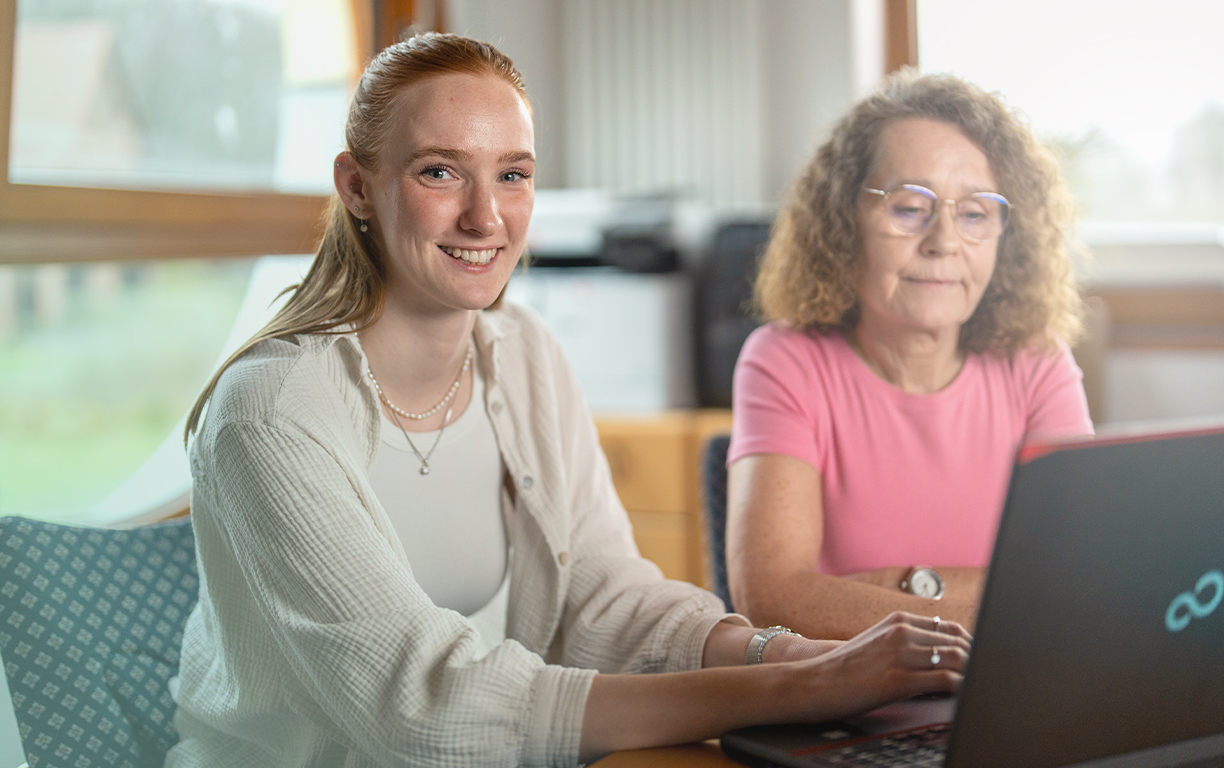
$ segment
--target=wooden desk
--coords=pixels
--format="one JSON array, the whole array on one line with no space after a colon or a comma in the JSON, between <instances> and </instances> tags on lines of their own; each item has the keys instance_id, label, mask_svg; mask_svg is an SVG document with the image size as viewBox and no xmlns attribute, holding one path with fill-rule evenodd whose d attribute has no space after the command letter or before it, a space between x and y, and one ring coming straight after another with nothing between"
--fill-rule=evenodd
<instances>
[{"instance_id":1,"label":"wooden desk","mask_svg":"<svg viewBox=\"0 0 1224 768\"><path fill-rule=\"evenodd\" d=\"M742 764L733 761L724 755L716 740L673 747L627 751L614 753L592 764L600 768L743 768Z\"/></svg>"}]
</instances>

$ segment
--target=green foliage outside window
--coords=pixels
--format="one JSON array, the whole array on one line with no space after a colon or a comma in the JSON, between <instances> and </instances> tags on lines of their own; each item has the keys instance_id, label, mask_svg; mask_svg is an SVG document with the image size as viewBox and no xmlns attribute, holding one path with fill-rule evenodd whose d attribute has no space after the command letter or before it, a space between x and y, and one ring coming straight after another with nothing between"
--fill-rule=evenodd
<instances>
[{"instance_id":1,"label":"green foliage outside window","mask_svg":"<svg viewBox=\"0 0 1224 768\"><path fill-rule=\"evenodd\" d=\"M14 514L68 522L86 522L91 508L133 473L175 428L210 375L243 298L252 262L247 260L175 261L129 264L0 266L0 515Z\"/></svg>"}]
</instances>

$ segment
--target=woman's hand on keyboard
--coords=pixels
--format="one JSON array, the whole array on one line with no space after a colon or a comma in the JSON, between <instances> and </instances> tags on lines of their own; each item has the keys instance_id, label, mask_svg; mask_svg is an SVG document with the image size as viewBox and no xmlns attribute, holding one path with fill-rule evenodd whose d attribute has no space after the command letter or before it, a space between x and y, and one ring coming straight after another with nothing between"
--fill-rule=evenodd
<instances>
[{"instance_id":1,"label":"woman's hand on keyboard","mask_svg":"<svg viewBox=\"0 0 1224 768\"><path fill-rule=\"evenodd\" d=\"M957 622L935 620L929 617L897 612L839 646L807 661L795 663L804 673L797 679L804 687L810 686L811 710L806 718L815 721L833 719L868 710L892 701L929 693L954 693L960 688L973 637ZM828 696L829 687L840 692L841 696Z\"/></svg>"}]
</instances>

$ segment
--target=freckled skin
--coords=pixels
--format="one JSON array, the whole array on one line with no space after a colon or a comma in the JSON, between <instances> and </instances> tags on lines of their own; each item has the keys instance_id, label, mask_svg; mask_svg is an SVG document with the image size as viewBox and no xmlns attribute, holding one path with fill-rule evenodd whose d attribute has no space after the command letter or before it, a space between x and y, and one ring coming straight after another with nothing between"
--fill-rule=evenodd
<instances>
[{"instance_id":1,"label":"freckled skin","mask_svg":"<svg viewBox=\"0 0 1224 768\"><path fill-rule=\"evenodd\" d=\"M882 198L863 195L857 214L864 258L858 284L864 327L887 337L918 333L942 338L956 337L962 324L973 314L991 278L996 260L998 238L979 243L964 239L955 223L951 206L941 206L940 214L925 233L908 237L888 231ZM958 200L973 192L999 190L985 154L953 124L911 117L893 123L882 132L878 165L866 182L867 187L887 190L904 183L915 183L932 189L941 199Z\"/></svg>"},{"instance_id":2,"label":"freckled skin","mask_svg":"<svg viewBox=\"0 0 1224 768\"><path fill-rule=\"evenodd\" d=\"M415 311L481 309L492 303L505 285L524 248L534 197L534 137L531 117L523 100L509 83L492 76L449 74L429 78L407 87L397 96L393 122L369 191L375 215L370 222L388 257L388 300L412 306ZM442 248L497 252L487 264L474 265L452 257Z\"/></svg>"}]
</instances>

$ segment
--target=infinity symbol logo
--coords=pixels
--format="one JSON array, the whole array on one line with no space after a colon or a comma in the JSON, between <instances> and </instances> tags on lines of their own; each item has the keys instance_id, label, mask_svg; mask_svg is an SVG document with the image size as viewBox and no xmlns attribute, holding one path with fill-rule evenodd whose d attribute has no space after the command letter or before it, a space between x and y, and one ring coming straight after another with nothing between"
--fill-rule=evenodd
<instances>
[{"instance_id":1,"label":"infinity symbol logo","mask_svg":"<svg viewBox=\"0 0 1224 768\"><path fill-rule=\"evenodd\" d=\"M1193 618L1202 619L1211 614L1224 599L1224 574L1219 570L1211 570L1203 575L1198 581L1193 592L1187 591L1177 595L1171 603L1166 613L1165 621L1168 631L1172 633L1179 632L1187 627ZM1210 587L1214 589L1210 600L1202 600L1204 593Z\"/></svg>"}]
</instances>

